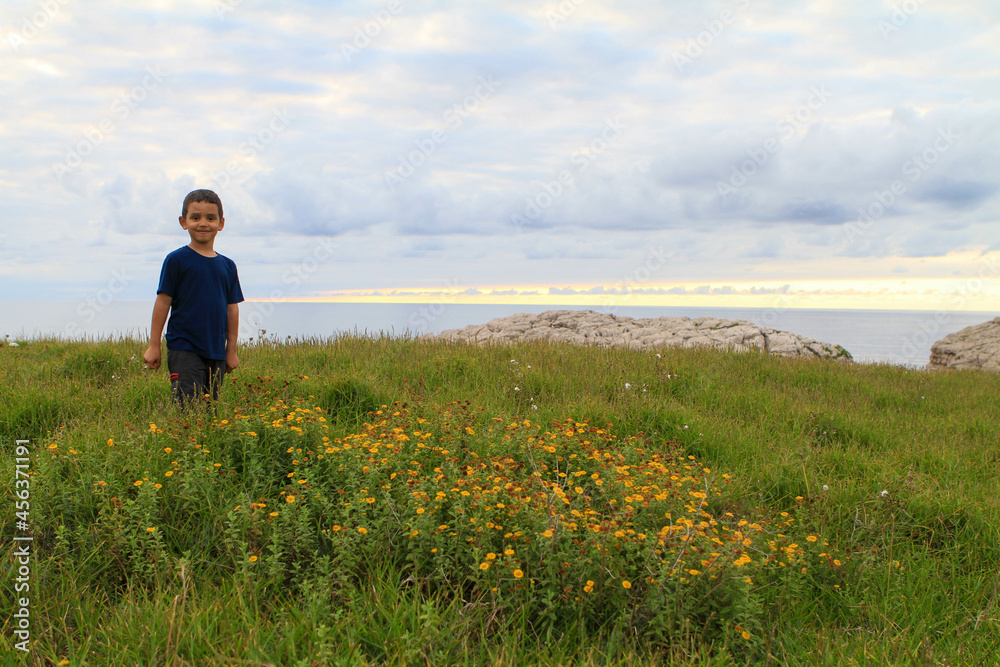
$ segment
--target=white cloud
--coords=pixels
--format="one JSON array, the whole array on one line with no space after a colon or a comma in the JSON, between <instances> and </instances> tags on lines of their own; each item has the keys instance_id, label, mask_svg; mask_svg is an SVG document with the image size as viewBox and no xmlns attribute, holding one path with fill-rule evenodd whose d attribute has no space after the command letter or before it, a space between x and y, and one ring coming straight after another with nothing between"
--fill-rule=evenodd
<instances>
[{"instance_id":1,"label":"white cloud","mask_svg":"<svg viewBox=\"0 0 1000 667\"><path fill-rule=\"evenodd\" d=\"M110 267L128 266L154 283L163 254L187 241L175 221L185 192L211 182L223 197L229 222L218 249L237 258L245 284L263 293L318 239L335 238L344 256L318 272L303 289L388 289L463 276L466 285L619 285L650 245L662 243L674 253L661 281L696 279L715 285L752 276L774 280L848 277L865 258L872 278L919 274L920 267L908 261L1000 247L1000 134L996 130L997 6L984 0L930 4L894 21L892 3L692 1L622 5L602 0L567 6L514 1L464 5L376 1L344 6L304 2L229 2L221 17L212 3L164 2L138 9L109 2L65 3L43 26L26 29L39 7L30 1L3 3L0 15L5 103L0 112L0 199L4 293L36 298L73 298L81 284L103 284ZM898 180L906 187L859 235L844 230ZM932 149L942 130L958 137L915 172L912 162ZM391 188L385 175L410 171Z\"/></svg>"}]
</instances>

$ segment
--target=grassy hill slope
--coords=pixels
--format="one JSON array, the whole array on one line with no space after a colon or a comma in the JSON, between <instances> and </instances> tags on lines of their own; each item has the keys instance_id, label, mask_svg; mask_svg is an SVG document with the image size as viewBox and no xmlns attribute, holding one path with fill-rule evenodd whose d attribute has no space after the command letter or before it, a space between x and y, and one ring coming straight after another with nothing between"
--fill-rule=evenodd
<instances>
[{"instance_id":1,"label":"grassy hill slope","mask_svg":"<svg viewBox=\"0 0 1000 667\"><path fill-rule=\"evenodd\" d=\"M170 402L165 374L142 369L140 341L66 342L38 339L0 348L0 417L5 555L13 565L11 536L33 536L30 587L31 664L546 664L975 664L996 662L1000 653L1000 376L797 360L706 350L636 351L536 344L484 348L386 338L343 338L246 346L216 408L180 413ZM16 656L16 618L4 617L0 650ZM14 567L0 594L2 609L19 609ZM16 486L15 458L30 458L29 484ZM28 509L18 508L16 494L27 488Z\"/></svg>"}]
</instances>

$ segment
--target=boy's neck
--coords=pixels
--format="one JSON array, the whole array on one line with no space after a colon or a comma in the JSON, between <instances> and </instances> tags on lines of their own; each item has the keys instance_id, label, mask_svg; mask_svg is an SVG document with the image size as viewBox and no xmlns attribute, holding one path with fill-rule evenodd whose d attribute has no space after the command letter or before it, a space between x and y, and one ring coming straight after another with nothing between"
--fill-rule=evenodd
<instances>
[{"instance_id":1,"label":"boy's neck","mask_svg":"<svg viewBox=\"0 0 1000 667\"><path fill-rule=\"evenodd\" d=\"M214 250L214 243L208 244L196 244L195 242L191 242L187 246L200 255L211 258L217 256L217 254Z\"/></svg>"}]
</instances>

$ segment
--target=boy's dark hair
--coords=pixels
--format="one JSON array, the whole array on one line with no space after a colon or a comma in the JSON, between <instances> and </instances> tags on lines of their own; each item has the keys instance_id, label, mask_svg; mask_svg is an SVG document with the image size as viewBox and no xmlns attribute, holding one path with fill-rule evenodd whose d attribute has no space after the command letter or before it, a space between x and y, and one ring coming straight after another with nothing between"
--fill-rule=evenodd
<instances>
[{"instance_id":1,"label":"boy's dark hair","mask_svg":"<svg viewBox=\"0 0 1000 667\"><path fill-rule=\"evenodd\" d=\"M223 206L220 198L214 191L206 189L199 189L191 192L184 198L182 209L182 217L186 217L188 209L190 203L201 202L205 202L215 204L218 209L219 217L224 219L223 210Z\"/></svg>"}]
</instances>

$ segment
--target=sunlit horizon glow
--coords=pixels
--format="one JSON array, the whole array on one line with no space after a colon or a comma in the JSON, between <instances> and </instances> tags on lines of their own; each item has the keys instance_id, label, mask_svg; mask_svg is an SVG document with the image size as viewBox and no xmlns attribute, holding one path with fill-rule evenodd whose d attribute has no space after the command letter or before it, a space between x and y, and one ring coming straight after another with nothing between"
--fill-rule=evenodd
<instances>
[{"instance_id":1,"label":"sunlit horizon glow","mask_svg":"<svg viewBox=\"0 0 1000 667\"><path fill-rule=\"evenodd\" d=\"M389 287L313 291L297 295L276 294L269 298L250 296L249 301L274 301L328 303L419 303L438 302L474 304L504 304L584 306L643 306L717 308L773 308L891 310L994 311L1000 303L1000 252L965 252L930 258L892 258L898 270L905 270L905 277L830 278L814 279L792 271L786 280L747 280L659 282L641 265L618 281L565 284L509 284L467 285L454 278L443 285L412 284ZM842 262L849 268L852 262Z\"/></svg>"},{"instance_id":2,"label":"sunlit horizon glow","mask_svg":"<svg viewBox=\"0 0 1000 667\"><path fill-rule=\"evenodd\" d=\"M520 304L580 307L633 306L717 308L855 309L860 310L994 311L1000 301L1000 283L975 279L954 278L948 279L821 280L792 282L694 283L647 285L632 291L619 293L610 292L602 285L574 285L555 287L536 285L502 286L484 286L464 289L428 286L367 290L344 290L292 297L250 298L249 302L346 303Z\"/></svg>"}]
</instances>

